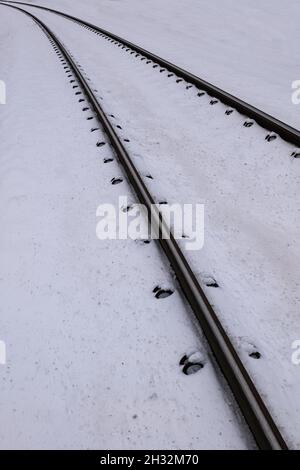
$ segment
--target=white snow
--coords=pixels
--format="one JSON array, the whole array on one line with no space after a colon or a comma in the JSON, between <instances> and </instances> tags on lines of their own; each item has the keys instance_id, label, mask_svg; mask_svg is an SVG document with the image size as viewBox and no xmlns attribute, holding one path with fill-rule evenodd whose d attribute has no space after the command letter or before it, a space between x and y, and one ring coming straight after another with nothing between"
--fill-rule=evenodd
<instances>
[{"instance_id":1,"label":"white snow","mask_svg":"<svg viewBox=\"0 0 300 470\"><path fill-rule=\"evenodd\" d=\"M123 174L115 162L104 164L102 159L112 155L108 147L95 147L99 134L89 132L93 121L88 122L54 53L38 28L19 13L0 6L1 79L7 81L8 104L1 107L2 150L1 225L0 247L4 261L1 265L1 304L0 339L7 340L7 366L2 367L1 415L9 430L0 431L0 447L145 448L248 448L254 446L202 338L195 326L164 261L154 244L143 245L130 240L101 242L95 237L96 209L101 202L117 203L119 195L127 195L131 204L135 200L126 182L112 187L110 180ZM126 145L141 173L154 179L144 179L157 200L180 203L205 203L205 249L186 253L202 284L214 279L220 288L204 287L289 445L294 449L300 446L300 368L292 364L292 342L300 338L299 317L299 160L291 157L294 147L280 140L266 141L267 132L258 126L243 127L246 118L235 112L228 116L221 102L211 106L209 96L198 97L196 90L148 65L87 30L49 13L30 9L53 29L78 60L103 99L103 105L122 127L119 134L131 141ZM89 1L88 6L66 1L50 2L52 7L74 13L140 44L259 107L295 125L299 108L291 104L289 82L297 75L294 17L300 6L290 1L290 11L280 2L218 2L189 1L189 8L183 8L183 2ZM178 364L183 355L198 351L206 366L191 377L183 375ZM152 290L157 284L177 290L167 299L155 300ZM289 44L289 55L278 56L277 51ZM248 356L259 351L261 359Z\"/></svg>"},{"instance_id":2,"label":"white snow","mask_svg":"<svg viewBox=\"0 0 300 470\"><path fill-rule=\"evenodd\" d=\"M8 86L8 103L1 108L1 255L1 337L7 344L7 364L0 368L1 391L0 410L2 422L0 448L199 448L247 448L253 444L229 393L224 391L222 382L210 359L199 373L188 377L182 373L179 361L187 349L201 347L201 341L178 291L166 299L156 300L151 290L159 283L176 288L167 266L154 243L142 246L131 240L102 242L96 238L96 208L102 202L117 202L120 194L132 197L126 181L116 187L110 184L112 177L120 175L121 171L116 162L104 164L103 159L112 154L108 146L99 148L95 145L101 134L90 132L91 124L86 118L63 69L49 43L35 24L21 14L1 6L1 73Z\"/></svg>"},{"instance_id":3,"label":"white snow","mask_svg":"<svg viewBox=\"0 0 300 470\"><path fill-rule=\"evenodd\" d=\"M78 16L128 39L188 70L206 80L299 129L300 105L292 104L292 82L300 80L299 57L299 45L300 39L299 24L300 8L298 0L290 0L284 3L280 0L108 0L85 0L84 4L77 0L29 0L29 2L51 7Z\"/></svg>"}]
</instances>

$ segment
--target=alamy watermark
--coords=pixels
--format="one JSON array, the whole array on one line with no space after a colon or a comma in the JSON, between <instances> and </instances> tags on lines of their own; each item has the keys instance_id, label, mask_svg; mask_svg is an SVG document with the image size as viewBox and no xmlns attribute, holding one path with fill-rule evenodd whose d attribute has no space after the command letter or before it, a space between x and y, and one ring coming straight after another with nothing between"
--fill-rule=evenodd
<instances>
[{"instance_id":1,"label":"alamy watermark","mask_svg":"<svg viewBox=\"0 0 300 470\"><path fill-rule=\"evenodd\" d=\"M204 204L169 204L165 203L153 204L149 213L146 207L141 204L128 204L128 200L126 196L119 197L118 206L111 204L103 204L99 205L96 212L96 216L100 218L96 227L96 235L101 240L119 240L130 239L135 240L164 239L169 239L173 235L176 240L185 240L185 248L188 250L199 250L203 247L204 241Z\"/></svg>"},{"instance_id":2,"label":"alamy watermark","mask_svg":"<svg viewBox=\"0 0 300 470\"><path fill-rule=\"evenodd\" d=\"M300 340L294 340L291 346L294 351L291 356L291 360L294 365L300 365Z\"/></svg>"},{"instance_id":3,"label":"alamy watermark","mask_svg":"<svg viewBox=\"0 0 300 470\"><path fill-rule=\"evenodd\" d=\"M2 104L6 104L6 85L4 81L2 80L0 80L0 105Z\"/></svg>"},{"instance_id":4,"label":"alamy watermark","mask_svg":"<svg viewBox=\"0 0 300 470\"><path fill-rule=\"evenodd\" d=\"M6 346L5 342L0 340L0 365L5 365L6 363Z\"/></svg>"},{"instance_id":5,"label":"alamy watermark","mask_svg":"<svg viewBox=\"0 0 300 470\"><path fill-rule=\"evenodd\" d=\"M294 80L292 83L291 87L293 91L291 97L292 103L296 105L299 105L300 103L300 80Z\"/></svg>"}]
</instances>

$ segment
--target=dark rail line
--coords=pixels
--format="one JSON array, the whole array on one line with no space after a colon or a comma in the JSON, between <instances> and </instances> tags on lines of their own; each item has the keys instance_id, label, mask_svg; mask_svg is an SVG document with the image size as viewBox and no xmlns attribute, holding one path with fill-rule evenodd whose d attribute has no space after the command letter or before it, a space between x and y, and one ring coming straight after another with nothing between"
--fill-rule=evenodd
<instances>
[{"instance_id":1,"label":"dark rail line","mask_svg":"<svg viewBox=\"0 0 300 470\"><path fill-rule=\"evenodd\" d=\"M8 1L5 3L12 3L24 5L48 11L64 17L106 35L130 48L138 53L159 64L163 67L174 73L188 82L193 84L198 88L205 91L210 95L219 99L221 102L234 108L244 115L254 120L264 128L274 132L281 136L285 140L297 146L300 146L300 131L240 99L206 81L187 71L164 59L133 43L106 30L72 15L57 10L42 6L21 2Z\"/></svg>"},{"instance_id":2,"label":"dark rail line","mask_svg":"<svg viewBox=\"0 0 300 470\"><path fill-rule=\"evenodd\" d=\"M36 22L49 39L55 50L59 50L64 57L94 110L97 117L108 137L125 173L141 203L147 207L148 215L157 231L162 235L158 241L172 266L183 292L193 311L206 337L218 364L229 385L234 396L259 448L279 450L287 449L287 445L238 355L197 280L183 253L172 235L168 238L163 239L164 233L169 234L170 232L160 212L139 173L92 90L69 53L56 36L43 22L30 13L18 7L1 3L6 6L18 10L27 15Z\"/></svg>"}]
</instances>

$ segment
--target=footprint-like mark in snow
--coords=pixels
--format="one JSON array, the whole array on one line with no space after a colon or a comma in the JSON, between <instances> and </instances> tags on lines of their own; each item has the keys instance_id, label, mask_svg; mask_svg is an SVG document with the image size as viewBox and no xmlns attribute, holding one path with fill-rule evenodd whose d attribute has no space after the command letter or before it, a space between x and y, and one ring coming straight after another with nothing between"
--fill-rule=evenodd
<instances>
[{"instance_id":1,"label":"footprint-like mark in snow","mask_svg":"<svg viewBox=\"0 0 300 470\"><path fill-rule=\"evenodd\" d=\"M300 158L300 149L297 149L293 151L291 155L291 157L296 158Z\"/></svg>"},{"instance_id":2,"label":"footprint-like mark in snow","mask_svg":"<svg viewBox=\"0 0 300 470\"><path fill-rule=\"evenodd\" d=\"M205 361L203 360L203 356L200 351L196 351L190 354L185 354L181 359L179 363L180 366L183 366L182 371L185 375L190 375L194 374L203 368L205 364Z\"/></svg>"},{"instance_id":3,"label":"footprint-like mark in snow","mask_svg":"<svg viewBox=\"0 0 300 470\"><path fill-rule=\"evenodd\" d=\"M273 133L268 134L265 138L265 140L268 142L270 142L274 140L277 138L277 135Z\"/></svg>"},{"instance_id":4,"label":"footprint-like mark in snow","mask_svg":"<svg viewBox=\"0 0 300 470\"><path fill-rule=\"evenodd\" d=\"M127 213L131 211L133 209L134 205L132 203L131 205L123 206L121 209L123 213Z\"/></svg>"},{"instance_id":5,"label":"footprint-like mark in snow","mask_svg":"<svg viewBox=\"0 0 300 470\"><path fill-rule=\"evenodd\" d=\"M260 359L261 357L261 356L260 352L256 351L252 352L249 354L249 357L256 359Z\"/></svg>"},{"instance_id":6,"label":"footprint-like mark in snow","mask_svg":"<svg viewBox=\"0 0 300 470\"><path fill-rule=\"evenodd\" d=\"M258 347L253 343L246 338L240 338L240 344L242 349L247 353L250 358L257 360L261 358L262 356L261 352L260 352Z\"/></svg>"},{"instance_id":7,"label":"footprint-like mark in snow","mask_svg":"<svg viewBox=\"0 0 300 470\"><path fill-rule=\"evenodd\" d=\"M207 287L218 288L219 288L219 285L215 278L207 274L202 274L201 277L203 282Z\"/></svg>"},{"instance_id":8,"label":"footprint-like mark in snow","mask_svg":"<svg viewBox=\"0 0 300 470\"><path fill-rule=\"evenodd\" d=\"M135 239L135 242L141 245L147 245L151 243L151 240L149 239Z\"/></svg>"},{"instance_id":9,"label":"footprint-like mark in snow","mask_svg":"<svg viewBox=\"0 0 300 470\"><path fill-rule=\"evenodd\" d=\"M168 297L172 295L174 292L172 289L168 288L162 288L161 286L157 285L153 290L154 295L155 293L155 298L158 299L163 299Z\"/></svg>"},{"instance_id":10,"label":"footprint-like mark in snow","mask_svg":"<svg viewBox=\"0 0 300 470\"><path fill-rule=\"evenodd\" d=\"M123 181L124 180L120 177L115 177L111 179L111 183L112 185L116 185L122 183Z\"/></svg>"}]
</instances>

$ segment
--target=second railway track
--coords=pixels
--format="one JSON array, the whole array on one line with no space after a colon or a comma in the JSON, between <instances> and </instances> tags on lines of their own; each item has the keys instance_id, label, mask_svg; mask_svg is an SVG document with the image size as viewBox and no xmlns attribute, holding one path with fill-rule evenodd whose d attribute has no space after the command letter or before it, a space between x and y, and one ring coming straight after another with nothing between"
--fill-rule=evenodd
<instances>
[{"instance_id":1,"label":"second railway track","mask_svg":"<svg viewBox=\"0 0 300 470\"><path fill-rule=\"evenodd\" d=\"M263 400L250 377L211 305L200 285L185 256L172 235L168 238L164 236L169 230L158 207L155 205L154 198L145 185L141 176L97 98L71 54L46 24L27 11L11 5L6 5L27 15L36 22L49 39L57 54L61 55L74 75L108 137L126 176L133 188L139 200L147 209L156 230L161 232L161 236L158 240L174 271L181 287L182 291L191 307L206 337L217 362L233 393L241 411L250 429L257 444L260 449L287 449L287 445L270 414Z\"/></svg>"},{"instance_id":2,"label":"second railway track","mask_svg":"<svg viewBox=\"0 0 300 470\"><path fill-rule=\"evenodd\" d=\"M173 73L178 77L185 80L189 86L189 84L195 85L200 91L204 91L214 98L235 109L247 117L253 120L264 128L272 132L276 133L285 140L300 148L300 131L244 101L212 84L189 72L161 57L103 28L74 16L52 8L21 2L8 1L4 3L12 3L31 7L50 12L67 19L75 22L84 27L104 36L109 40L115 42L119 47L123 47L128 52L138 54ZM296 149L292 155L298 157L300 153ZM271 139L276 136L266 136L266 138L271 137Z\"/></svg>"}]
</instances>

